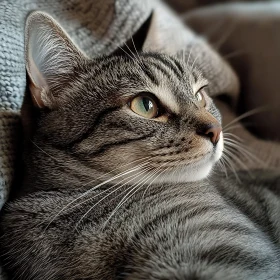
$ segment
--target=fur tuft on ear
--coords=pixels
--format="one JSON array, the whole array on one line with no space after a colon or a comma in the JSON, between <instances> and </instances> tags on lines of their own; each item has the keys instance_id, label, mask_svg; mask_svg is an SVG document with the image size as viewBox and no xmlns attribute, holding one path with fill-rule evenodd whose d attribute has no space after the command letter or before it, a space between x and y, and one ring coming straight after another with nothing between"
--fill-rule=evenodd
<instances>
[{"instance_id":1,"label":"fur tuft on ear","mask_svg":"<svg viewBox=\"0 0 280 280\"><path fill-rule=\"evenodd\" d=\"M29 86L35 105L39 107L47 107L52 108L56 106L55 98L52 96L51 92L58 89L67 82L77 63L81 63L87 59L85 55L76 47L67 34L52 17L43 12L32 12L28 17L26 22L25 41L25 47L26 67L29 78Z\"/></svg>"}]
</instances>

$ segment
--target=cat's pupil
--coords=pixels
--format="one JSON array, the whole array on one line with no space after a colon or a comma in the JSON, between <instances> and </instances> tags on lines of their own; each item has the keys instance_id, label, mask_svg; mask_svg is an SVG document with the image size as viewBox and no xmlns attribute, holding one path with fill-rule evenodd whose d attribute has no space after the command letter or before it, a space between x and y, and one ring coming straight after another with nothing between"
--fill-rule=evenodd
<instances>
[{"instance_id":1,"label":"cat's pupil","mask_svg":"<svg viewBox=\"0 0 280 280\"><path fill-rule=\"evenodd\" d=\"M131 110L137 114L146 118L153 118L157 116L157 105L155 101L151 98L146 96L138 96L134 98L129 105L131 109Z\"/></svg>"},{"instance_id":2,"label":"cat's pupil","mask_svg":"<svg viewBox=\"0 0 280 280\"><path fill-rule=\"evenodd\" d=\"M147 98L143 98L142 103L143 101L143 105L146 111L148 112L153 108L153 104L151 100Z\"/></svg>"}]
</instances>

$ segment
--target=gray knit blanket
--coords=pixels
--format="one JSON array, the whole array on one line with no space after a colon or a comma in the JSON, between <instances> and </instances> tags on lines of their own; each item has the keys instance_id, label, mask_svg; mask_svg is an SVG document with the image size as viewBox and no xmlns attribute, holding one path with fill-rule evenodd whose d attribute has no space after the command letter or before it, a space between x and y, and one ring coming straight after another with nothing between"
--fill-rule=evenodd
<instances>
[{"instance_id":1,"label":"gray knit blanket","mask_svg":"<svg viewBox=\"0 0 280 280\"><path fill-rule=\"evenodd\" d=\"M172 4L180 4L180 11L186 12L181 19L164 4L156 0L1 0L0 5L0 209L8 198L12 184L15 180L15 165L18 158L18 149L22 141L20 112L26 87L26 77L24 59L24 25L26 17L32 10L40 10L45 11L57 19L75 42L88 56L92 57L102 54L109 54L130 38L153 11L160 40L158 51L165 51L165 47L175 52L181 49L183 54L190 55L190 62L195 62L211 82L210 87L210 94L216 98L222 95L228 95L230 103L217 101L219 107L222 112L225 124L230 122L236 117L238 105L242 104L244 109L249 109L266 104L280 104L280 80L278 76L280 66L280 35L278 31L280 27L280 3L274 2L239 4L227 4L216 6L199 7L189 10L188 1L168 0ZM236 126L231 132L241 137L252 151L258 160L253 160L246 157L242 160L248 168L260 167L262 162L273 168L280 168L280 144L276 142L262 140L251 133L238 121ZM259 123L258 135L275 140L280 139L280 115L278 110L261 117L252 117L250 121ZM236 52L243 54L227 61L223 57ZM236 72L228 64L231 63ZM147 51L151 46L146 46Z\"/></svg>"}]
</instances>

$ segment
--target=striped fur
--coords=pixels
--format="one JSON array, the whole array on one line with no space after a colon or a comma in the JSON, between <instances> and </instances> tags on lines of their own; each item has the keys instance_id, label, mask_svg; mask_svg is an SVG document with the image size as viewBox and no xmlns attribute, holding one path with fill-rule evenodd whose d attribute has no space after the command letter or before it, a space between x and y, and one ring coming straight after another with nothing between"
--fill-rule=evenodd
<instances>
[{"instance_id":1,"label":"striped fur","mask_svg":"<svg viewBox=\"0 0 280 280\"><path fill-rule=\"evenodd\" d=\"M263 181L249 180L247 174L240 174L243 184L237 184L234 178L225 179L209 182L155 185L143 196L144 188L130 198L109 221L105 227L103 225L120 200L120 192L115 193L115 199L109 197L92 210L83 221L79 222L80 217L103 196L98 196L78 207L69 208L49 225L50 221L58 211L83 193L82 190L74 191L63 191L37 192L7 205L1 221L2 229L7 233L2 238L2 258L15 276L21 275L22 279L149 279L157 280L170 279L247 279L251 280L270 279L280 279L280 266L279 245L280 175L266 174ZM102 191L92 191L91 198Z\"/></svg>"},{"instance_id":2,"label":"striped fur","mask_svg":"<svg viewBox=\"0 0 280 280\"><path fill-rule=\"evenodd\" d=\"M222 154L223 138L214 146L208 139L197 132L210 123L221 123L221 116L210 98L205 94L206 108L199 107L194 96L195 92L206 85L207 81L196 68L175 57L157 53L132 52L89 60L72 44L59 26L46 14L34 13L29 20L27 35L33 34L31 44L38 47L36 56L27 51L27 67L30 78L30 89L40 109L38 123L33 140L33 148L27 152L25 181L19 197L7 204L1 214L0 229L1 260L13 279L88 279L165 280L169 279L184 280L204 279L211 280L264 280L280 278L280 225L279 221L280 205L280 173L256 171L255 176L263 179L252 179L245 173L240 172L240 184L231 176L225 178L209 173ZM153 93L160 104L162 113L157 119L147 119L133 113L128 106L128 101L140 92ZM47 44L36 44L37 32L43 29L46 36ZM53 61L54 50L56 54L57 66ZM28 44L27 50L33 50Z\"/></svg>"}]
</instances>

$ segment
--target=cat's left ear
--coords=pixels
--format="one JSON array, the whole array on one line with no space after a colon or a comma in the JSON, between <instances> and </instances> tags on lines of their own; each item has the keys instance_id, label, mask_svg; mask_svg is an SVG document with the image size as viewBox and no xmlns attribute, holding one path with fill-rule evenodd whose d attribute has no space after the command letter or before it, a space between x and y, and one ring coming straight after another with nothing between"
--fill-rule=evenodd
<instances>
[{"instance_id":1,"label":"cat's left ear","mask_svg":"<svg viewBox=\"0 0 280 280\"><path fill-rule=\"evenodd\" d=\"M87 59L83 53L78 49L58 23L50 16L42 12L33 12L28 17L26 22L25 41L25 47L26 67L29 78L29 86L32 96L35 105L39 107L47 107L51 108L55 107L59 98L55 98L53 95L54 91L58 92L61 87L65 87L66 83L68 83L76 65L82 63Z\"/></svg>"}]
</instances>

